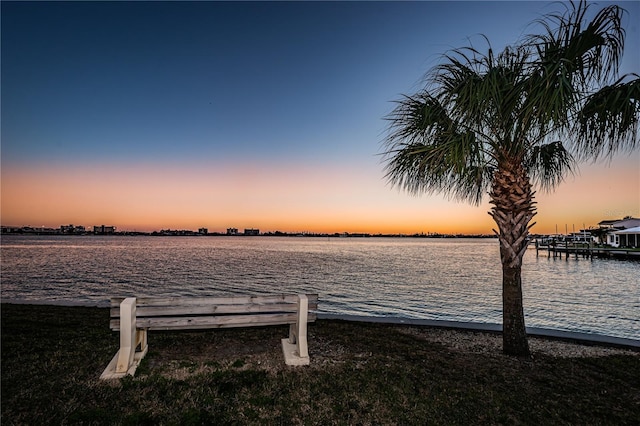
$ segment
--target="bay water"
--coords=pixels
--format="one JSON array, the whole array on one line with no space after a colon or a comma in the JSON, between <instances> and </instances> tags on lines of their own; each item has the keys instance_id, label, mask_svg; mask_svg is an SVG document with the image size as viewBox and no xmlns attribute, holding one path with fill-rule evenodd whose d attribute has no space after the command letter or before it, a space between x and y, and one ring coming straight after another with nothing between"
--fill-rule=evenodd
<instances>
[{"instance_id":1,"label":"bay water","mask_svg":"<svg viewBox=\"0 0 640 426\"><path fill-rule=\"evenodd\" d=\"M487 323L502 323L501 269L497 239L363 238L201 236L195 237L111 236L8 236L1 239L1 297L3 302L18 301L107 306L111 296L203 296L295 292L320 294L320 313L349 315ZM640 262L631 260L554 258L530 248L525 255L523 270L524 307L528 326L640 340Z\"/></svg>"}]
</instances>

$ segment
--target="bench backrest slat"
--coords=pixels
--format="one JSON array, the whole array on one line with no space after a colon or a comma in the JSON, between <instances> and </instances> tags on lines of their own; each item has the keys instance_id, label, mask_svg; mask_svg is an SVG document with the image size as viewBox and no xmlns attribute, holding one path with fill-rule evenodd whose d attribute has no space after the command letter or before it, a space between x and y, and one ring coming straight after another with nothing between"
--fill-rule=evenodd
<instances>
[{"instance_id":1,"label":"bench backrest slat","mask_svg":"<svg viewBox=\"0 0 640 426\"><path fill-rule=\"evenodd\" d=\"M137 317L152 316L200 315L214 315L252 312L257 313L280 312L293 312L297 311L297 303L270 303L268 304L230 305L226 304L224 305L206 304L179 306L148 306L150 305L137 306ZM120 307L115 308L111 308L111 317L119 317ZM317 310L317 302L309 304L308 310Z\"/></svg>"},{"instance_id":2,"label":"bench backrest slat","mask_svg":"<svg viewBox=\"0 0 640 426\"><path fill-rule=\"evenodd\" d=\"M140 297L136 298L136 303L137 307L148 306L173 306L177 305L181 306L196 305L235 305L258 304L283 303L297 303L297 294L283 294L281 295L250 296L214 297ZM111 307L115 307L119 308L120 303L126 298L122 297L115 297L111 299ZM310 304L318 302L318 294L307 294Z\"/></svg>"},{"instance_id":3,"label":"bench backrest slat","mask_svg":"<svg viewBox=\"0 0 640 426\"><path fill-rule=\"evenodd\" d=\"M194 329L236 327L256 325L275 325L295 323L297 315L297 304L298 296L293 293L273 296L237 296L226 298L221 297L187 298L176 297L160 298L143 297L136 299L136 319L137 327L152 330L187 329ZM110 326L112 330L119 330L120 324L120 302L125 298L111 298L111 317ZM308 318L309 322L315 321L318 302L318 294L309 294Z\"/></svg>"}]
</instances>

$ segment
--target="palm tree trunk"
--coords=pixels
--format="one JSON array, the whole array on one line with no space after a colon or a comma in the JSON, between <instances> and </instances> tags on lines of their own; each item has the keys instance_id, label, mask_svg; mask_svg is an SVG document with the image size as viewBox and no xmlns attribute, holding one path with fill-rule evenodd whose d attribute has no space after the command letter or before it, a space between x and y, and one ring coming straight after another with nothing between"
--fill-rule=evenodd
<instances>
[{"instance_id":1,"label":"palm tree trunk","mask_svg":"<svg viewBox=\"0 0 640 426\"><path fill-rule=\"evenodd\" d=\"M498 226L499 232L495 231L499 238L501 258L503 273L503 350L505 354L526 357L530 356L525 324L522 295L522 284L521 275L522 259L527 248L530 222L535 214L535 210L530 180L520 160L502 162L495 173L490 194L491 202L494 206L490 213Z\"/></svg>"},{"instance_id":2,"label":"palm tree trunk","mask_svg":"<svg viewBox=\"0 0 640 426\"><path fill-rule=\"evenodd\" d=\"M530 354L526 332L522 296L521 267L509 268L503 264L503 352L508 355L526 357L530 356Z\"/></svg>"}]
</instances>

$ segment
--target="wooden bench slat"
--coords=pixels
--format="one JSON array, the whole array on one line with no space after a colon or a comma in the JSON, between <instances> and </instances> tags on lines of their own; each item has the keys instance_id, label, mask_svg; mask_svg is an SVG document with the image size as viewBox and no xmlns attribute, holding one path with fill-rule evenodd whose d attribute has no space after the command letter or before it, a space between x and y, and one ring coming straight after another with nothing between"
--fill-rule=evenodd
<instances>
[{"instance_id":1,"label":"wooden bench slat","mask_svg":"<svg viewBox=\"0 0 640 426\"><path fill-rule=\"evenodd\" d=\"M283 295L250 296L214 297L136 297L136 304L138 307L145 306L166 306L179 305L183 306L190 305L237 305L258 304L281 303L297 303L297 296L294 294L285 294ZM119 307L120 303L126 298L122 297L115 297L110 299L111 303L111 307ZM310 304L318 302L318 294L306 294Z\"/></svg>"},{"instance_id":2,"label":"wooden bench slat","mask_svg":"<svg viewBox=\"0 0 640 426\"><path fill-rule=\"evenodd\" d=\"M137 317L150 316L196 315L203 314L212 315L242 313L256 313L263 312L267 313L282 312L297 312L297 304L286 303L287 304L272 304L234 305L213 305L209 304L205 305L171 306L159 307L161 306L137 306ZM119 317L120 311L119 307L110 309L110 315L113 319ZM308 309L311 310L317 310L318 303L310 303Z\"/></svg>"},{"instance_id":3,"label":"wooden bench slat","mask_svg":"<svg viewBox=\"0 0 640 426\"><path fill-rule=\"evenodd\" d=\"M243 315L221 316L216 316L167 318L163 317L155 318L141 318L137 319L137 325L141 328L165 328L178 329L181 327L233 325L240 324L263 324L288 323L296 319L296 314L268 314L264 315Z\"/></svg>"},{"instance_id":4,"label":"wooden bench slat","mask_svg":"<svg viewBox=\"0 0 640 426\"><path fill-rule=\"evenodd\" d=\"M169 330L173 329L177 330L186 329L197 327L201 329L206 328L237 327L263 325L280 325L289 324L296 321L296 313L290 313L286 314L241 315L221 316L191 317L161 317L137 318L137 327L152 330ZM120 319L112 319L110 322L110 328L114 331L120 330ZM308 322L315 322L317 318L317 313L310 312L307 317Z\"/></svg>"},{"instance_id":5,"label":"wooden bench slat","mask_svg":"<svg viewBox=\"0 0 640 426\"><path fill-rule=\"evenodd\" d=\"M183 329L195 327L208 327L215 328L223 326L264 325L289 324L296 321L296 313L280 313L278 314L244 315L216 316L188 317L138 317L136 320L137 327L143 329L155 330L162 329ZM112 320L110 323L112 329L119 329L120 320ZM310 316L314 322L315 315Z\"/></svg>"},{"instance_id":6,"label":"wooden bench slat","mask_svg":"<svg viewBox=\"0 0 640 426\"><path fill-rule=\"evenodd\" d=\"M298 307L294 304L270 304L266 305L205 305L179 306L161 307L155 306L151 307L147 306L141 306L137 308L137 317L154 316L166 316L207 314L212 315L242 313L265 312L265 313L282 312L296 312Z\"/></svg>"}]
</instances>

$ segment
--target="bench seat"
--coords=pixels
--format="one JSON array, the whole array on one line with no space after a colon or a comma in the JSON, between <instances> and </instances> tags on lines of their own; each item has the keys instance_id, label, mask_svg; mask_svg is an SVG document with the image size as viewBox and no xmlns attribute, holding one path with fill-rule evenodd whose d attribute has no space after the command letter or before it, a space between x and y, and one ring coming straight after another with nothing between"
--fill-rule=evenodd
<instances>
[{"instance_id":1,"label":"bench seat","mask_svg":"<svg viewBox=\"0 0 640 426\"><path fill-rule=\"evenodd\" d=\"M147 331L160 330L197 330L221 328L284 325L289 325L289 338L282 339L283 351L287 365L309 365L307 341L307 323L315 321L318 302L318 294L282 294L263 296L203 297L196 298L184 297L170 297L112 298L110 328L120 333L120 348L101 376L102 379L111 379L133 374L148 351Z\"/></svg>"}]
</instances>

